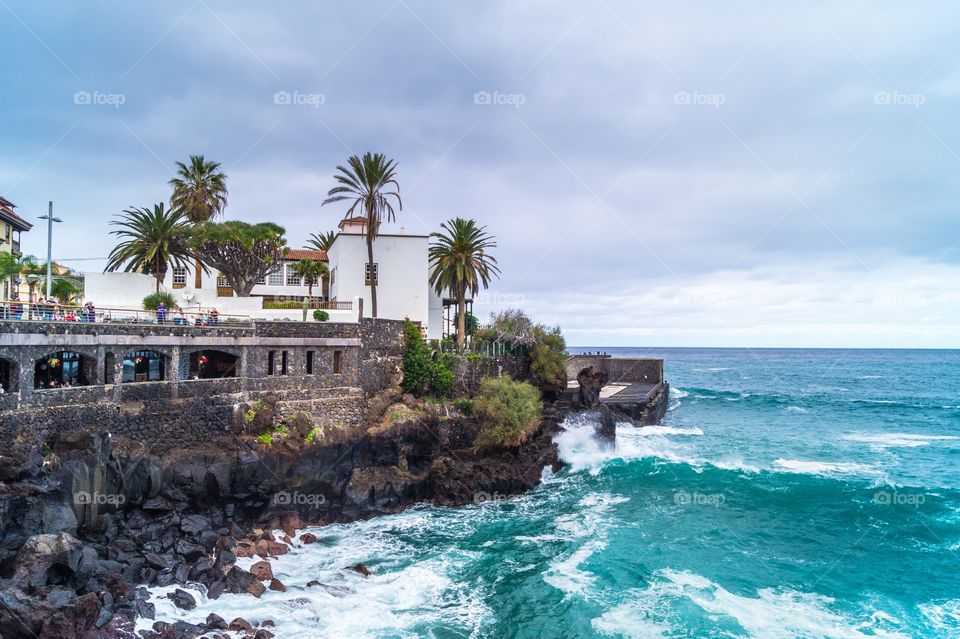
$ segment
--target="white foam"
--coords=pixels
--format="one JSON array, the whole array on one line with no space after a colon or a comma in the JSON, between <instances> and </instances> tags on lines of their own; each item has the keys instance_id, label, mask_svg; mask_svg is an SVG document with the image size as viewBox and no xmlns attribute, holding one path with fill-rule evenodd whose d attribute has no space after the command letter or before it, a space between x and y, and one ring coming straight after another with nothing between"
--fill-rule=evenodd
<instances>
[{"instance_id":1,"label":"white foam","mask_svg":"<svg viewBox=\"0 0 960 639\"><path fill-rule=\"evenodd\" d=\"M682 601L690 601L705 612L706 620L728 628L727 619L735 621L752 639L781 639L787 637L815 637L825 639L906 639L908 635L879 626L899 625L898 621L888 614L865 613L864 619L852 619L831 610L835 600L826 596L789 590L760 589L754 597L735 594L702 576L691 572L666 569L656 573L648 589L630 591L631 598L593 621L593 627L604 634L626 637L658 638L682 630L683 625L672 616L674 609L687 607ZM728 630L721 634L728 636Z\"/></svg>"},{"instance_id":2,"label":"white foam","mask_svg":"<svg viewBox=\"0 0 960 639\"><path fill-rule=\"evenodd\" d=\"M682 399L689 396L688 392L678 388L670 386L668 394L668 412L672 411L679 408Z\"/></svg>"},{"instance_id":3,"label":"white foam","mask_svg":"<svg viewBox=\"0 0 960 639\"><path fill-rule=\"evenodd\" d=\"M660 436L671 435L694 436L701 436L704 434L702 430L696 427L690 428L686 428L658 425L651 425L649 426L644 426L638 429L638 434L642 436L650 436L655 435Z\"/></svg>"},{"instance_id":4,"label":"white foam","mask_svg":"<svg viewBox=\"0 0 960 639\"><path fill-rule=\"evenodd\" d=\"M785 407L784 412L790 413L801 414L805 414L809 413L809 410L799 406L792 405Z\"/></svg>"},{"instance_id":5,"label":"white foam","mask_svg":"<svg viewBox=\"0 0 960 639\"><path fill-rule=\"evenodd\" d=\"M960 437L948 435L931 435L904 433L853 433L843 436L844 440L870 444L873 448L902 447L920 447L927 446L934 442L952 441L960 440Z\"/></svg>"},{"instance_id":6,"label":"white foam","mask_svg":"<svg viewBox=\"0 0 960 639\"><path fill-rule=\"evenodd\" d=\"M943 634L943 636L949 636L944 631L950 630L955 632L960 631L960 599L955 599L951 600L943 600L927 602L918 606L921 613L933 629ZM950 636L956 636L956 634L951 634Z\"/></svg>"},{"instance_id":7,"label":"white foam","mask_svg":"<svg viewBox=\"0 0 960 639\"><path fill-rule=\"evenodd\" d=\"M882 474L881 470L869 465L849 462L828 462L812 460L796 460L780 458L774 461L774 466L782 470L793 473L829 476L838 474L843 475L868 475L873 476Z\"/></svg>"}]
</instances>

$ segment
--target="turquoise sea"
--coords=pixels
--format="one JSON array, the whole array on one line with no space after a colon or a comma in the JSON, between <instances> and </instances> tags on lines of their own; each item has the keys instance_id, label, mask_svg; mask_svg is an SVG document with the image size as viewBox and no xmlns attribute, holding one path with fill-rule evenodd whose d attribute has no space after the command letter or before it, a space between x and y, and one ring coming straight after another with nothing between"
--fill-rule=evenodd
<instances>
[{"instance_id":1,"label":"turquoise sea","mask_svg":"<svg viewBox=\"0 0 960 639\"><path fill-rule=\"evenodd\" d=\"M684 637L763 638L960 637L960 351L707 349L605 349L615 355L665 357L672 404L662 427L619 427L616 450L598 445L584 420L570 420L557 440L568 467L555 475L545 471L543 486L524 496L479 495L477 505L457 509L419 507L399 515L315 529L322 542L296 550L275 562L274 572L289 587L286 593L269 592L259 601L227 595L187 613L158 602L158 618L202 620L211 610L227 618L274 619L280 638L401 637L476 638ZM341 569L359 561L375 572L369 579ZM328 588L305 588L309 579L320 579Z\"/></svg>"}]
</instances>

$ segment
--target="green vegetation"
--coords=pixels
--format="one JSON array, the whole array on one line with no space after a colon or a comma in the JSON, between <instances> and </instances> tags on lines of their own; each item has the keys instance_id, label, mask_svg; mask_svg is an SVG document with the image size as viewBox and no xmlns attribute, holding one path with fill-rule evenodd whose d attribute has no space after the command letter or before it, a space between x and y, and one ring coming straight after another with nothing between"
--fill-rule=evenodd
<instances>
[{"instance_id":1,"label":"green vegetation","mask_svg":"<svg viewBox=\"0 0 960 639\"><path fill-rule=\"evenodd\" d=\"M260 435L257 438L258 443L265 446L271 446L289 435L289 427L285 424L279 424Z\"/></svg>"},{"instance_id":2,"label":"green vegetation","mask_svg":"<svg viewBox=\"0 0 960 639\"><path fill-rule=\"evenodd\" d=\"M182 211L191 223L197 225L205 223L222 214L227 202L226 176L220 169L220 163L205 160L202 155L190 155L189 166L181 162L177 162L178 169L175 177L168 182L173 189L170 201L172 207Z\"/></svg>"},{"instance_id":3,"label":"green vegetation","mask_svg":"<svg viewBox=\"0 0 960 639\"><path fill-rule=\"evenodd\" d=\"M508 309L492 316L489 328L484 330L484 338L490 337L485 333L491 333L495 340L507 342L514 350L519 349L531 358L531 373L541 390L550 395L558 395L566 384L565 355L565 341L558 327L550 328L542 324L535 323L520 309Z\"/></svg>"},{"instance_id":4,"label":"green vegetation","mask_svg":"<svg viewBox=\"0 0 960 639\"><path fill-rule=\"evenodd\" d=\"M458 398L453 400L453 405L465 415L469 417L475 415L475 405L473 401L467 398Z\"/></svg>"},{"instance_id":5,"label":"green vegetation","mask_svg":"<svg viewBox=\"0 0 960 639\"><path fill-rule=\"evenodd\" d=\"M315 250L328 251L332 245L336 237L335 232L331 230L325 233L312 233L306 243L306 248L314 249Z\"/></svg>"},{"instance_id":6,"label":"green vegetation","mask_svg":"<svg viewBox=\"0 0 960 639\"><path fill-rule=\"evenodd\" d=\"M517 382L507 376L497 378L486 378L482 380L480 390L474 401L474 409L481 423L481 428L474 443L475 447L482 450L502 446L516 446L523 443L538 426L543 406L539 391L528 382Z\"/></svg>"},{"instance_id":7,"label":"green vegetation","mask_svg":"<svg viewBox=\"0 0 960 639\"><path fill-rule=\"evenodd\" d=\"M351 201L345 217L359 215L366 218L365 235L367 250L367 264L375 264L373 249L374 240L378 236L381 223L395 221L394 200L398 209L402 211L402 202L398 191L399 187L396 177L396 161L387 159L383 154L366 152L362 158L354 155L348 158L348 167L338 165L334 178L338 185L330 189L322 205L343 201ZM377 318L376 278L367 279L371 293L371 316Z\"/></svg>"},{"instance_id":8,"label":"green vegetation","mask_svg":"<svg viewBox=\"0 0 960 639\"><path fill-rule=\"evenodd\" d=\"M422 337L420 329L409 320L405 320L404 331L405 352L403 358L403 389L419 397L430 393L440 396L446 396L452 388L455 381L455 374L452 368L453 358L449 356L440 355L434 360L430 350Z\"/></svg>"},{"instance_id":9,"label":"green vegetation","mask_svg":"<svg viewBox=\"0 0 960 639\"><path fill-rule=\"evenodd\" d=\"M478 227L474 220L456 218L441 224L443 231L430 234L435 241L429 248L429 258L431 266L430 283L441 297L447 291L457 299L457 351L463 353L467 323L465 302L468 294L476 295L481 287L487 289L491 278L500 276L495 257L489 254L490 249L497 248L493 238L485 232L485 227Z\"/></svg>"},{"instance_id":10,"label":"green vegetation","mask_svg":"<svg viewBox=\"0 0 960 639\"><path fill-rule=\"evenodd\" d=\"M153 275L156 280L156 291L160 291L160 286L169 267L184 267L188 265L190 254L186 241L189 224L181 209L166 209L164 203L157 203L152 209L131 207L109 223L119 228L110 233L124 239L109 254L105 272L113 272L121 269L125 272L139 272Z\"/></svg>"},{"instance_id":11,"label":"green vegetation","mask_svg":"<svg viewBox=\"0 0 960 639\"><path fill-rule=\"evenodd\" d=\"M308 433L304 439L304 443L311 444L318 440L323 438L324 432L324 428L319 425L313 427Z\"/></svg>"},{"instance_id":12,"label":"green vegetation","mask_svg":"<svg viewBox=\"0 0 960 639\"><path fill-rule=\"evenodd\" d=\"M251 424L254 420L259 412L264 409L266 405L262 399L257 399L249 410L245 411L243 415L244 419L247 424Z\"/></svg>"},{"instance_id":13,"label":"green vegetation","mask_svg":"<svg viewBox=\"0 0 960 639\"><path fill-rule=\"evenodd\" d=\"M314 285L323 277L327 276L329 272L327 265L319 260L309 259L302 259L293 266L293 270L302 277L304 278L308 286L308 295L312 297L312 290Z\"/></svg>"},{"instance_id":14,"label":"green vegetation","mask_svg":"<svg viewBox=\"0 0 960 639\"><path fill-rule=\"evenodd\" d=\"M262 303L262 308L268 310L302 310L304 302L295 300L277 301L264 300Z\"/></svg>"},{"instance_id":15,"label":"green vegetation","mask_svg":"<svg viewBox=\"0 0 960 639\"><path fill-rule=\"evenodd\" d=\"M330 317L328 312L324 310L320 309L314 310L312 315L314 320L319 322L323 322L328 321Z\"/></svg>"},{"instance_id":16,"label":"green vegetation","mask_svg":"<svg viewBox=\"0 0 960 639\"><path fill-rule=\"evenodd\" d=\"M78 298L83 291L83 288L77 280L63 277L54 277L51 282L51 297L55 298L62 304L70 304L76 302Z\"/></svg>"},{"instance_id":17,"label":"green vegetation","mask_svg":"<svg viewBox=\"0 0 960 639\"><path fill-rule=\"evenodd\" d=\"M147 310L155 310L161 302L165 303L169 309L173 309L175 305L175 300L172 294L168 292L156 292L146 296L143 300L143 308Z\"/></svg>"},{"instance_id":18,"label":"green vegetation","mask_svg":"<svg viewBox=\"0 0 960 639\"><path fill-rule=\"evenodd\" d=\"M249 297L252 289L258 281L267 276L282 261L285 250L284 228L272 223L250 224L239 220L220 223L207 222L192 229L189 240L189 248L203 263L220 271L238 297Z\"/></svg>"}]
</instances>

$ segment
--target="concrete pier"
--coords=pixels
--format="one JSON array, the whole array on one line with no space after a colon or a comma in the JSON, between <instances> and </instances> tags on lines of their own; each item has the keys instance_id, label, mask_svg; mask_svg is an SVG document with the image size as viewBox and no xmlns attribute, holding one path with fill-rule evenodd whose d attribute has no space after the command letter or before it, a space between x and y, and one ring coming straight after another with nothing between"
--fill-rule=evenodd
<instances>
[{"instance_id":1,"label":"concrete pier","mask_svg":"<svg viewBox=\"0 0 960 639\"><path fill-rule=\"evenodd\" d=\"M572 355L566 362L568 382L567 397L573 401L577 401L579 390L577 377L580 372L591 367L605 374L608 380L600 392L600 402L633 420L638 426L658 424L667 411L669 386L664 377L663 360L654 358L616 358L606 354Z\"/></svg>"}]
</instances>

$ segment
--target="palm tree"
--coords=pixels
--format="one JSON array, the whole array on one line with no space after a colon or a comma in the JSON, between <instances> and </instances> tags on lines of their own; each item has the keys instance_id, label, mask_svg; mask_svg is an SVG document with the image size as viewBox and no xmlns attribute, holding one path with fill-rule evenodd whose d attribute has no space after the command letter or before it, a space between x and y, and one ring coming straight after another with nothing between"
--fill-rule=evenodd
<instances>
[{"instance_id":1,"label":"palm tree","mask_svg":"<svg viewBox=\"0 0 960 639\"><path fill-rule=\"evenodd\" d=\"M124 239L111 251L105 271L116 271L123 268L124 272L142 272L155 276L158 293L169 265L176 267L187 267L190 255L186 240L189 223L181 209L166 209L164 203L157 203L152 209L131 207L109 223L120 228L110 233Z\"/></svg>"},{"instance_id":2,"label":"palm tree","mask_svg":"<svg viewBox=\"0 0 960 639\"><path fill-rule=\"evenodd\" d=\"M189 166L181 162L177 162L177 177L170 180L169 184L173 189L170 201L171 207L183 210L188 220L195 225L205 223L222 214L227 202L228 191L226 184L227 177L220 169L220 162L206 161L203 155L190 155ZM194 259L195 288L201 286L201 270L206 270L198 259Z\"/></svg>"},{"instance_id":3,"label":"palm tree","mask_svg":"<svg viewBox=\"0 0 960 639\"><path fill-rule=\"evenodd\" d=\"M60 303L65 305L73 302L82 291L81 287L75 280L59 277L51 281L51 295L57 299Z\"/></svg>"},{"instance_id":4,"label":"palm tree","mask_svg":"<svg viewBox=\"0 0 960 639\"><path fill-rule=\"evenodd\" d=\"M181 162L177 162L177 176L168 182L173 189L170 202L172 208L182 210L189 221L195 224L202 224L222 214L227 202L226 175L220 170L220 163L205 160L203 155L190 155L189 166Z\"/></svg>"},{"instance_id":5,"label":"palm tree","mask_svg":"<svg viewBox=\"0 0 960 639\"><path fill-rule=\"evenodd\" d=\"M344 217L350 218L358 208L366 219L365 231L368 257L368 278L371 294L371 316L377 318L376 274L373 256L373 242L378 235L381 222L394 222L395 214L392 201L396 200L398 210L402 210L402 203L399 193L399 186L396 180L396 161L387 159L383 154L366 152L362 158L354 155L347 159L349 167L337 166L338 173L333 176L339 185L330 189L322 205L347 200L352 202Z\"/></svg>"},{"instance_id":6,"label":"palm tree","mask_svg":"<svg viewBox=\"0 0 960 639\"><path fill-rule=\"evenodd\" d=\"M500 277L495 258L487 252L497 246L492 237L485 232L486 227L478 227L474 220L456 218L442 224L445 233L435 232L430 234L435 240L428 251L431 265L430 283L440 296L448 289L457 299L457 339L458 351L463 352L466 329L466 294L476 295L481 286L486 290L492 277Z\"/></svg>"},{"instance_id":7,"label":"palm tree","mask_svg":"<svg viewBox=\"0 0 960 639\"><path fill-rule=\"evenodd\" d=\"M327 275L329 271L327 265L321 261L307 258L299 261L292 267L294 271L305 279L308 286L308 295L312 298L312 288L319 280Z\"/></svg>"},{"instance_id":8,"label":"palm tree","mask_svg":"<svg viewBox=\"0 0 960 639\"><path fill-rule=\"evenodd\" d=\"M322 251L329 251L329 250L335 239L336 235L333 230L328 232L319 234L315 233L311 234L309 239L307 240L305 248L309 248Z\"/></svg>"}]
</instances>

